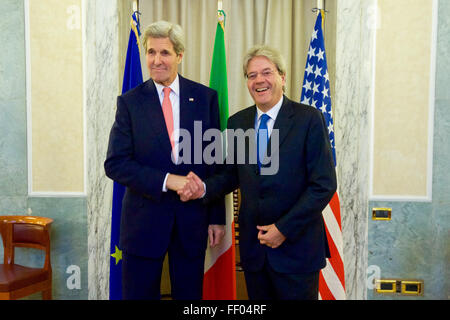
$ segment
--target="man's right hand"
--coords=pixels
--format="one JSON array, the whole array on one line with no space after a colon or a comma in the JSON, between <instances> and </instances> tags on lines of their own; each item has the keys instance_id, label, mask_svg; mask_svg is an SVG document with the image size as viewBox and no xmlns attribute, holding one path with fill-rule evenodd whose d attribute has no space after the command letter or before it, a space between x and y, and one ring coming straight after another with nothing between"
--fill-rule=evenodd
<instances>
[{"instance_id":1,"label":"man's right hand","mask_svg":"<svg viewBox=\"0 0 450 320\"><path fill-rule=\"evenodd\" d=\"M177 192L180 197L181 201L185 202L190 200L194 200L199 198L202 197L205 192L204 187L203 181L194 173L192 172L188 172L190 173L186 176L187 182L182 189L178 190Z\"/></svg>"},{"instance_id":2,"label":"man's right hand","mask_svg":"<svg viewBox=\"0 0 450 320\"><path fill-rule=\"evenodd\" d=\"M188 180L186 176L182 176L173 174L169 174L167 178L166 185L167 189L171 190L176 191L182 190L186 185L188 182Z\"/></svg>"}]
</instances>

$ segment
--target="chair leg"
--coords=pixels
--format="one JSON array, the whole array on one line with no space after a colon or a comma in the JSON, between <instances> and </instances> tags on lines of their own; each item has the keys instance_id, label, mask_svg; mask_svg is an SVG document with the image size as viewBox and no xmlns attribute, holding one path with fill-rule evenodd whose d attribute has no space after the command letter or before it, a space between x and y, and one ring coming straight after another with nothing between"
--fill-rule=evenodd
<instances>
[{"instance_id":1,"label":"chair leg","mask_svg":"<svg viewBox=\"0 0 450 320\"><path fill-rule=\"evenodd\" d=\"M50 289L42 291L42 299L45 300L52 300L52 291L53 290Z\"/></svg>"}]
</instances>

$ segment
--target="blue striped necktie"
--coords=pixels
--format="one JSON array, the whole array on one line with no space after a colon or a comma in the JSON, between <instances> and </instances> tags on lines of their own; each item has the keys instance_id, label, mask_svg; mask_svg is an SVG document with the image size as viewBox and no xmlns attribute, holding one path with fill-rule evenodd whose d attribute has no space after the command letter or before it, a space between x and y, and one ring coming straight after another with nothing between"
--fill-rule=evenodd
<instances>
[{"instance_id":1,"label":"blue striped necktie","mask_svg":"<svg viewBox=\"0 0 450 320\"><path fill-rule=\"evenodd\" d=\"M268 135L268 131L267 122L270 118L271 117L266 114L262 114L260 118L260 123L257 134L257 157L258 167L260 170L262 161L264 158L269 138Z\"/></svg>"}]
</instances>

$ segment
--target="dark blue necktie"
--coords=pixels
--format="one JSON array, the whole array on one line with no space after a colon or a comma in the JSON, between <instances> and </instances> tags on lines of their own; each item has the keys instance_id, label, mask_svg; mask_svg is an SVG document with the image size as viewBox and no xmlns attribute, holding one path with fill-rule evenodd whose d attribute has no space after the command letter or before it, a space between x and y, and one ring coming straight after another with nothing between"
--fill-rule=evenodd
<instances>
[{"instance_id":1,"label":"dark blue necktie","mask_svg":"<svg viewBox=\"0 0 450 320\"><path fill-rule=\"evenodd\" d=\"M269 137L268 136L268 131L267 122L270 118L271 117L266 114L262 114L260 118L260 123L257 134L257 160L259 170L261 167L261 163L264 158L267 147Z\"/></svg>"}]
</instances>

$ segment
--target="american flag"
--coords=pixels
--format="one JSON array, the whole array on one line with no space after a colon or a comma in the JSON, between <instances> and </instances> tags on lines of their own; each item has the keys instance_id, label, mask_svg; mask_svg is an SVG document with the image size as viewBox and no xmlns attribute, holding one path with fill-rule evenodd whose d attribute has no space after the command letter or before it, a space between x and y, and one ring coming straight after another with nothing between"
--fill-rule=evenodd
<instances>
[{"instance_id":1,"label":"american flag","mask_svg":"<svg viewBox=\"0 0 450 320\"><path fill-rule=\"evenodd\" d=\"M312 35L308 52L301 97L301 103L317 108L323 113L328 129L331 146L335 165L336 165L335 142L335 138L332 115L330 91L330 84L326 58L322 25L323 13L319 12ZM319 281L319 298L323 300L342 300L346 299L345 286L345 278L343 260L343 245L339 198L337 191L330 202L324 210L323 214L328 242L330 247L331 254L331 258L327 259L327 264L325 268L321 270Z\"/></svg>"}]
</instances>

